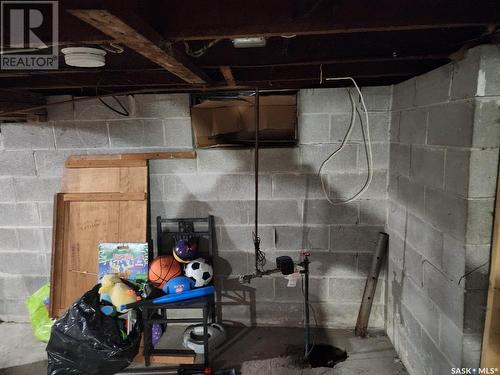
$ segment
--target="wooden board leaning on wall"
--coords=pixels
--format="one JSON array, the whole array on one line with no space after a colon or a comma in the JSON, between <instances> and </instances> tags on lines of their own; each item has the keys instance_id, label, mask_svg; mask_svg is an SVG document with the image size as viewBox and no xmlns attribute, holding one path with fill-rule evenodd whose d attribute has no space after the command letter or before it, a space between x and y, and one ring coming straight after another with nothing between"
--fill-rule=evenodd
<instances>
[{"instance_id":1,"label":"wooden board leaning on wall","mask_svg":"<svg viewBox=\"0 0 500 375\"><path fill-rule=\"evenodd\" d=\"M493 239L491 252L489 282L488 298L483 339L481 361L481 367L490 368L500 368L500 179L497 185L495 216L493 227Z\"/></svg>"},{"instance_id":2,"label":"wooden board leaning on wall","mask_svg":"<svg viewBox=\"0 0 500 375\"><path fill-rule=\"evenodd\" d=\"M54 204L51 281L50 316L55 317L61 316L71 304L97 283L97 247L100 242L145 242L149 241L148 230L148 159L195 158L194 152L169 152L167 153L151 153L104 155L84 155L72 156L66 161L62 181L62 192L55 195Z\"/></svg>"}]
</instances>

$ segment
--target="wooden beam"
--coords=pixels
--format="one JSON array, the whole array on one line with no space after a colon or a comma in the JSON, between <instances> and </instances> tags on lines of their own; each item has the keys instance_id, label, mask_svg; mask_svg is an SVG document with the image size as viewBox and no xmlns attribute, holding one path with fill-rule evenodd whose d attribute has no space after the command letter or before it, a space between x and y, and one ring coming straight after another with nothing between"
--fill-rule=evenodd
<instances>
[{"instance_id":1,"label":"wooden beam","mask_svg":"<svg viewBox=\"0 0 500 375\"><path fill-rule=\"evenodd\" d=\"M139 160L131 159L133 160L110 159L84 159L71 156L66 160L65 165L66 168L103 168L126 167L140 167L148 165L145 160Z\"/></svg>"},{"instance_id":2,"label":"wooden beam","mask_svg":"<svg viewBox=\"0 0 500 375\"><path fill-rule=\"evenodd\" d=\"M44 95L25 90L9 89L0 89L0 120L25 121L34 121L32 122L46 121L47 113L46 108L40 108L37 110L30 113L23 113L22 111L24 108L36 106L44 106L46 103L46 99Z\"/></svg>"},{"instance_id":3,"label":"wooden beam","mask_svg":"<svg viewBox=\"0 0 500 375\"><path fill-rule=\"evenodd\" d=\"M140 74L136 71L126 72L108 72L104 71L95 76L90 72L86 73L80 72L73 74L69 73L57 80L49 75L35 75L29 79L11 79L7 78L1 81L6 86L15 87L19 89L43 90L82 89L80 96L92 91L91 95L95 95L95 88L98 82L100 88L105 89L111 88L123 91L139 87L144 88L160 88L176 90L184 90L188 88L199 89L182 82L173 83L166 77L161 76L158 71L145 71ZM384 60L373 62L369 61L347 64L343 63L323 64L323 72L325 76L339 75L339 74L357 77L401 73L417 75L442 65L449 60L428 59L430 60L402 60L388 61ZM231 67L232 72L238 79L234 86L228 85L225 80L216 83L228 87L245 86L247 81L267 81L280 80L284 78L289 80L306 78L319 77L319 64L307 65L250 67ZM213 72L214 79L221 76L219 66Z\"/></svg>"},{"instance_id":4,"label":"wooden beam","mask_svg":"<svg viewBox=\"0 0 500 375\"><path fill-rule=\"evenodd\" d=\"M223 41L214 46L204 55L197 59L197 63L201 68L212 67L229 66L233 68L245 66L283 66L312 64L373 62L382 61L395 61L445 58L455 51L467 41L481 37L484 28L471 28L440 30L427 30L374 33L332 35L298 36L291 39L277 38L268 38L266 47L249 49L235 49L229 41Z\"/></svg>"},{"instance_id":5,"label":"wooden beam","mask_svg":"<svg viewBox=\"0 0 500 375\"><path fill-rule=\"evenodd\" d=\"M139 192L113 193L65 193L63 199L65 201L142 201L147 199L147 193Z\"/></svg>"},{"instance_id":6,"label":"wooden beam","mask_svg":"<svg viewBox=\"0 0 500 375\"><path fill-rule=\"evenodd\" d=\"M313 76L302 77L288 78L284 77L284 78L261 79L247 80L240 84L250 87L259 87L262 85L269 85L271 86L275 83L284 83L315 82L319 82L319 75L315 77ZM393 77L411 77L416 75L416 73L408 72L399 72L395 73L375 74L358 74L353 76L356 80L365 79L390 78ZM330 75L327 77L345 77L345 75ZM328 86L327 84L323 83L324 86Z\"/></svg>"},{"instance_id":7,"label":"wooden beam","mask_svg":"<svg viewBox=\"0 0 500 375\"><path fill-rule=\"evenodd\" d=\"M253 69L260 68L286 67L303 66L312 66L339 64L373 63L384 62L390 63L397 61L409 61L440 60L449 60L448 55L442 54L444 55L426 55L418 56L386 57L382 57L350 58L343 58L319 60L310 60L286 62L287 61L265 64L267 63L247 64L241 63L231 64L231 66L227 66L219 67L224 76L223 68ZM205 65L200 67L204 69L215 69L219 68L217 65Z\"/></svg>"},{"instance_id":8,"label":"wooden beam","mask_svg":"<svg viewBox=\"0 0 500 375\"><path fill-rule=\"evenodd\" d=\"M215 30L211 33L193 32L192 34L188 33L183 34L179 33L166 34L165 36L174 41L188 40L186 41L216 39L231 39L241 37L260 36L269 37L285 35L323 35L363 33L396 32L414 30L431 30L458 29L470 27L487 27L491 24L479 22L477 23L469 23L465 24L457 23L429 25L405 25L378 27L366 27L326 28L328 27L311 29L303 25L297 25L300 27L293 27L293 25L281 25L281 29L277 29L276 31L265 29L260 30L249 27L235 31L228 29Z\"/></svg>"},{"instance_id":9,"label":"wooden beam","mask_svg":"<svg viewBox=\"0 0 500 375\"><path fill-rule=\"evenodd\" d=\"M420 61L417 60L413 61L398 61L390 62L364 63L342 64L324 64L322 67L323 77L344 76L351 76L355 77L394 74L413 74L417 75L429 70L436 68L443 63L438 60L432 60ZM262 80L299 79L316 77L319 81L320 73L320 65L307 65L303 66L269 67L248 69L246 68L232 68L233 72L237 75L239 84L244 84L249 81Z\"/></svg>"},{"instance_id":10,"label":"wooden beam","mask_svg":"<svg viewBox=\"0 0 500 375\"><path fill-rule=\"evenodd\" d=\"M368 325L374 297L381 268L384 263L384 258L386 257L389 238L388 234L381 232L379 232L377 243L374 254L373 255L371 267L367 278L355 328L355 335L361 337L366 337L368 330Z\"/></svg>"},{"instance_id":11,"label":"wooden beam","mask_svg":"<svg viewBox=\"0 0 500 375\"><path fill-rule=\"evenodd\" d=\"M170 159L196 159L196 151L173 151L171 152L158 152L138 153L134 153L122 154L122 159L129 159L140 158L146 160Z\"/></svg>"},{"instance_id":12,"label":"wooden beam","mask_svg":"<svg viewBox=\"0 0 500 375\"><path fill-rule=\"evenodd\" d=\"M348 57L328 58L317 60L306 59L295 61L287 58L274 62L256 62L248 63L241 59L224 66L214 63L210 63L198 66L203 69L219 69L223 75L223 69L228 68L246 68L251 69L255 68L276 67L295 66L339 64L368 63L404 61L412 61L416 60L420 61L429 60L449 60L449 54L443 53L441 54L430 54L422 55L370 57ZM13 76L9 73L0 71L0 79L17 78L27 78L37 76L81 75L82 77L99 76L99 77L112 75L121 76L130 74L130 77L136 76L140 73L150 75L164 71L164 69L159 67L155 68L130 68L111 68L90 70L86 69L73 69L45 70L27 71L17 76Z\"/></svg>"},{"instance_id":13,"label":"wooden beam","mask_svg":"<svg viewBox=\"0 0 500 375\"><path fill-rule=\"evenodd\" d=\"M168 159L193 159L197 157L195 151L175 151L173 152L161 152L139 153L111 154L83 155L73 155L68 158L65 163L65 168L97 168L120 167L124 167L145 166L147 160Z\"/></svg>"},{"instance_id":14,"label":"wooden beam","mask_svg":"<svg viewBox=\"0 0 500 375\"><path fill-rule=\"evenodd\" d=\"M239 82L237 86L233 87L228 87L225 81L220 82L216 82L211 86L200 88L188 85L172 87L166 87L161 85L144 87L145 86L116 86L110 85L106 87L107 92L117 95L128 94L139 92L144 93L176 93L209 92L239 90L253 90L257 87L263 90L278 90L285 89L292 90L309 88L334 87L345 87L350 85L343 81L331 81L320 84L318 77L310 77L300 80L267 80ZM378 86L395 84L411 78L418 74L412 73L399 73L397 74L378 76L354 76L360 86ZM40 92L47 92L47 95L62 95L87 96L92 97L95 93L95 87L91 88L77 87L39 87L35 89ZM138 87L143 88L138 91Z\"/></svg>"},{"instance_id":15,"label":"wooden beam","mask_svg":"<svg viewBox=\"0 0 500 375\"><path fill-rule=\"evenodd\" d=\"M278 89L290 89L313 88L317 87L319 82L319 77L308 77L293 79L264 79L240 82L234 87L228 87L225 81L221 82L215 82L214 85L201 89L190 86L177 86L173 87L160 84L156 85L141 85L137 84L124 86L120 85L107 85L105 87L108 92L112 92L118 95L133 93L139 91L146 93L175 93L206 92L225 91L237 89L242 90L254 89L257 87L264 89L272 89L273 84ZM375 75L353 75L360 85L389 85L395 83L395 77L400 82L418 75L417 73L403 72L402 73ZM95 87L67 86L41 86L34 88L30 88L42 92L47 92L51 95L61 95L90 96L95 95ZM331 82L323 82L322 87L339 87L350 86L343 81L339 84ZM144 90L137 90L138 86Z\"/></svg>"},{"instance_id":16,"label":"wooden beam","mask_svg":"<svg viewBox=\"0 0 500 375\"><path fill-rule=\"evenodd\" d=\"M105 10L95 9L70 9L68 12L85 22L91 25L105 34L119 41L124 45L164 68L185 81L191 84L199 85L207 83L207 80L203 73L197 70L185 56L175 52L172 48L167 48L164 41L151 29L147 30L148 37L143 34L148 25L141 23L140 28L134 28L118 17Z\"/></svg>"},{"instance_id":17,"label":"wooden beam","mask_svg":"<svg viewBox=\"0 0 500 375\"><path fill-rule=\"evenodd\" d=\"M461 0L419 1L403 0L396 4L393 0L362 0L312 1L268 0L253 1L237 0L220 0L213 2L202 0L157 0L149 11L148 18L162 36L170 40L201 40L255 36L340 34L413 30L452 29L474 26L484 26L497 22L500 8L497 0ZM304 4L319 3L315 9L302 9Z\"/></svg>"},{"instance_id":18,"label":"wooden beam","mask_svg":"<svg viewBox=\"0 0 500 375\"><path fill-rule=\"evenodd\" d=\"M236 86L236 82L233 75L231 68L232 67L226 66L222 66L221 65L220 70L229 87L232 87Z\"/></svg>"},{"instance_id":19,"label":"wooden beam","mask_svg":"<svg viewBox=\"0 0 500 375\"><path fill-rule=\"evenodd\" d=\"M497 185L496 205L493 229L493 240L491 253L488 298L486 311L486 315L483 339L481 361L481 367L494 368L500 368L500 179Z\"/></svg>"}]
</instances>

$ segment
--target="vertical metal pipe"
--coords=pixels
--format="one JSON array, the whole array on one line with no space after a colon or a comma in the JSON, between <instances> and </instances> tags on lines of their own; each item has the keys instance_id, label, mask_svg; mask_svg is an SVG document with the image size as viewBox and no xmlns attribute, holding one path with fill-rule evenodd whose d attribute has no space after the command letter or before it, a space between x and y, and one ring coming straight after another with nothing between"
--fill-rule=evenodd
<instances>
[{"instance_id":1,"label":"vertical metal pipe","mask_svg":"<svg viewBox=\"0 0 500 375\"><path fill-rule=\"evenodd\" d=\"M258 232L258 191L259 175L258 177L259 169L259 136L260 122L259 115L260 117L259 98L259 90L257 89L255 93L255 134L254 157L255 191L255 201L254 218L255 222L254 235L255 261L255 270L257 274L259 271L259 254L260 248Z\"/></svg>"},{"instance_id":2,"label":"vertical metal pipe","mask_svg":"<svg viewBox=\"0 0 500 375\"><path fill-rule=\"evenodd\" d=\"M305 323L304 321L305 327L305 352L304 354L307 359L310 351L310 326L309 303L309 262L308 255L306 255L303 262L304 270L304 296L305 318Z\"/></svg>"}]
</instances>

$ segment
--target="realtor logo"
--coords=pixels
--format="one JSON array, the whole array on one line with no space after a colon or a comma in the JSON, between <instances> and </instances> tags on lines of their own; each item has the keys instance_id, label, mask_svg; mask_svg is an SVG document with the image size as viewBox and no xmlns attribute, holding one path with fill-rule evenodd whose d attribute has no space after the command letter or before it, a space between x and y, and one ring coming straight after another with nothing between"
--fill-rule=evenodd
<instances>
[{"instance_id":1,"label":"realtor logo","mask_svg":"<svg viewBox=\"0 0 500 375\"><path fill-rule=\"evenodd\" d=\"M21 70L58 69L58 1L1 1L1 30L0 53L0 70Z\"/></svg>"}]
</instances>

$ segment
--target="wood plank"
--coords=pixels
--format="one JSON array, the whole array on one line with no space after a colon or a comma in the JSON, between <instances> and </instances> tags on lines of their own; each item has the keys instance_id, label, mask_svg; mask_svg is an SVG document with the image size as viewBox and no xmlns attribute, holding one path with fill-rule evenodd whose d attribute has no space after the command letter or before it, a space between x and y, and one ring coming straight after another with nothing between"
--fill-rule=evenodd
<instances>
[{"instance_id":1,"label":"wood plank","mask_svg":"<svg viewBox=\"0 0 500 375\"><path fill-rule=\"evenodd\" d=\"M63 200L66 201L142 201L148 198L146 193L138 192L140 193L67 193L63 194Z\"/></svg>"},{"instance_id":2,"label":"wood plank","mask_svg":"<svg viewBox=\"0 0 500 375\"><path fill-rule=\"evenodd\" d=\"M63 253L64 233L65 203L63 198L64 194L58 193L54 195L53 220L52 250L51 263L51 274L50 293L51 297L49 300L49 312L50 316L59 316L59 309L58 302L61 298L61 286L59 282L53 282L56 281L61 280L63 257L59 255Z\"/></svg>"},{"instance_id":3,"label":"wood plank","mask_svg":"<svg viewBox=\"0 0 500 375\"><path fill-rule=\"evenodd\" d=\"M373 302L373 298L375 294L379 274L387 252L388 241L389 237L386 233L379 232L376 248L373 256L372 263L369 274L368 274L362 299L355 328L355 335L361 337L366 337L368 329L368 325Z\"/></svg>"},{"instance_id":4,"label":"wood plank","mask_svg":"<svg viewBox=\"0 0 500 375\"><path fill-rule=\"evenodd\" d=\"M196 151L177 151L175 152L160 152L140 153L136 153L122 154L123 159L131 159L136 157L139 158L143 158L147 160L168 159L196 159Z\"/></svg>"},{"instance_id":5,"label":"wood plank","mask_svg":"<svg viewBox=\"0 0 500 375\"><path fill-rule=\"evenodd\" d=\"M145 166L146 160L167 159L193 159L197 157L195 151L176 151L174 152L157 152L135 153L116 154L104 155L73 155L68 158L65 163L65 168L98 168L134 166Z\"/></svg>"},{"instance_id":6,"label":"wood plank","mask_svg":"<svg viewBox=\"0 0 500 375\"><path fill-rule=\"evenodd\" d=\"M121 167L136 167L145 166L146 160L134 159L125 160L123 159L101 159L103 160L95 159L91 159L87 160L83 159L79 160L72 160L68 159L65 163L65 168L98 168Z\"/></svg>"},{"instance_id":7,"label":"wood plank","mask_svg":"<svg viewBox=\"0 0 500 375\"><path fill-rule=\"evenodd\" d=\"M119 40L121 44L135 51L155 63L163 67L167 70L190 84L206 84L208 80L203 73L197 71L187 58L174 54L171 48L167 49L160 46L167 44L150 28L147 33L154 38L147 37L143 34L147 25L142 24L140 28L134 28L117 16L105 10L95 9L70 9L68 12L107 35L115 39Z\"/></svg>"},{"instance_id":8,"label":"wood plank","mask_svg":"<svg viewBox=\"0 0 500 375\"><path fill-rule=\"evenodd\" d=\"M497 185L495 216L493 227L493 239L491 255L488 298L482 348L481 363L481 367L490 368L500 368L500 179Z\"/></svg>"},{"instance_id":9,"label":"wood plank","mask_svg":"<svg viewBox=\"0 0 500 375\"><path fill-rule=\"evenodd\" d=\"M195 356L163 356L153 355L149 357L151 363L162 364L176 365L185 364L194 364L195 360ZM134 363L144 363L144 355L140 352L133 360Z\"/></svg>"},{"instance_id":10,"label":"wood plank","mask_svg":"<svg viewBox=\"0 0 500 375\"><path fill-rule=\"evenodd\" d=\"M227 66L222 66L221 65L220 70L224 77L229 87L232 87L236 86L236 82L235 80L232 72L231 67Z\"/></svg>"}]
</instances>

